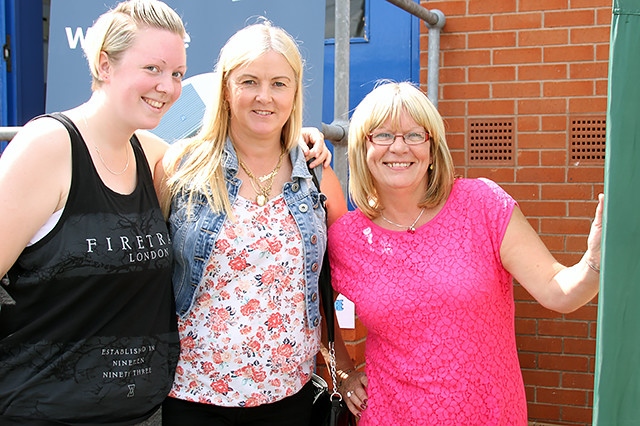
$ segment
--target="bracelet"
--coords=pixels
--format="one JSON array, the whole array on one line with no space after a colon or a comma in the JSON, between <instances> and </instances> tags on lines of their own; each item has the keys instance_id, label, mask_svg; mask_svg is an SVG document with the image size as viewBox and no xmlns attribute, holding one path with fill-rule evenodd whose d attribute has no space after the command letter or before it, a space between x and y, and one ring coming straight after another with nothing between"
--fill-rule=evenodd
<instances>
[{"instance_id":1,"label":"bracelet","mask_svg":"<svg viewBox=\"0 0 640 426\"><path fill-rule=\"evenodd\" d=\"M595 272L599 274L600 272L600 268L597 267L588 260L586 258L585 261L589 268L593 270Z\"/></svg>"}]
</instances>

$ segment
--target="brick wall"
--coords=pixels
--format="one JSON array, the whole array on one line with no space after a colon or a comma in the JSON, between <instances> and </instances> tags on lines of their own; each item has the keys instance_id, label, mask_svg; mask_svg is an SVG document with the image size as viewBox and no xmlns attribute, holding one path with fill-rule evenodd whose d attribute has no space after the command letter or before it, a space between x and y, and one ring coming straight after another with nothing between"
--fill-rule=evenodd
<instances>
[{"instance_id":1,"label":"brick wall","mask_svg":"<svg viewBox=\"0 0 640 426\"><path fill-rule=\"evenodd\" d=\"M586 239L596 204L597 194L603 190L604 168L604 123L606 115L609 40L612 3L604 0L468 0L464 1L422 1L422 7L444 11L446 23L441 36L439 108L446 122L448 142L459 174L468 177L486 176L500 183L518 202L530 222L559 261L569 265L579 260L586 246ZM568 316L542 309L517 282L515 286L517 339L531 422L565 425L590 425L592 413L597 299ZM362 367L364 363L363 350L366 333L359 324L356 329L343 331L352 357ZM426 92L428 29L421 23L421 82Z\"/></svg>"}]
</instances>

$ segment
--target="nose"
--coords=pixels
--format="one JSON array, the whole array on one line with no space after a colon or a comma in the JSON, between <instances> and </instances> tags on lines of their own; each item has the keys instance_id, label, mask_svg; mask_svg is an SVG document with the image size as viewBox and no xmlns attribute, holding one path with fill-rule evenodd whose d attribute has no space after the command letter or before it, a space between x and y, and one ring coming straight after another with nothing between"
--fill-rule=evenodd
<instances>
[{"instance_id":1,"label":"nose","mask_svg":"<svg viewBox=\"0 0 640 426\"><path fill-rule=\"evenodd\" d=\"M258 88L256 96L256 99L263 102L267 102L271 100L272 97L271 92L271 87L267 84L260 84Z\"/></svg>"},{"instance_id":2,"label":"nose","mask_svg":"<svg viewBox=\"0 0 640 426\"><path fill-rule=\"evenodd\" d=\"M403 134L395 134L394 137L393 142L389 147L389 149L395 152L396 151L404 151L408 149L408 145L405 143L404 136Z\"/></svg>"},{"instance_id":3,"label":"nose","mask_svg":"<svg viewBox=\"0 0 640 426\"><path fill-rule=\"evenodd\" d=\"M156 86L156 89L158 92L165 93L172 99L176 99L180 96L182 87L181 82L176 80L173 76L169 75L163 75L160 80Z\"/></svg>"}]
</instances>

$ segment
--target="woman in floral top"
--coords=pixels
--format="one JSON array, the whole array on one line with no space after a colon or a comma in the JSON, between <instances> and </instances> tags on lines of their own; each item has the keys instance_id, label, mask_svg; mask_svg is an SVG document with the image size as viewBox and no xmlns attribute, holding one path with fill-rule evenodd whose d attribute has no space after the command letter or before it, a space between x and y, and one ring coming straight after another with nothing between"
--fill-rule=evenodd
<instances>
[{"instance_id":1,"label":"woman in floral top","mask_svg":"<svg viewBox=\"0 0 640 426\"><path fill-rule=\"evenodd\" d=\"M181 342L181 353L173 388L163 407L163 424L170 425L224 424L309 425L313 394L310 379L320 345L321 313L319 304L318 277L327 242L325 216L330 224L347 210L336 174L329 168L317 167L316 174L324 174L320 190L314 185L302 151L297 145L302 123L302 60L296 43L284 30L263 22L244 28L231 37L221 51L214 75L218 106L207 118L199 135L174 147L168 154L165 166L169 190L170 222L176 261L173 279ZM344 345L337 339L337 367L346 370L352 366ZM326 214L319 201L328 196Z\"/></svg>"}]
</instances>

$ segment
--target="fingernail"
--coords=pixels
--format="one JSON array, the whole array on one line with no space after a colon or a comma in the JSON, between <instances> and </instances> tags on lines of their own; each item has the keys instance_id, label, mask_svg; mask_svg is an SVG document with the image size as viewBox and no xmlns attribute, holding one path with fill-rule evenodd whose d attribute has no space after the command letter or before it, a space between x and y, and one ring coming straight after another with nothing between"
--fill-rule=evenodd
<instances>
[{"instance_id":1,"label":"fingernail","mask_svg":"<svg viewBox=\"0 0 640 426\"><path fill-rule=\"evenodd\" d=\"M364 410L368 407L367 406L364 402L363 404L360 405L362 406L360 406L362 410Z\"/></svg>"}]
</instances>

